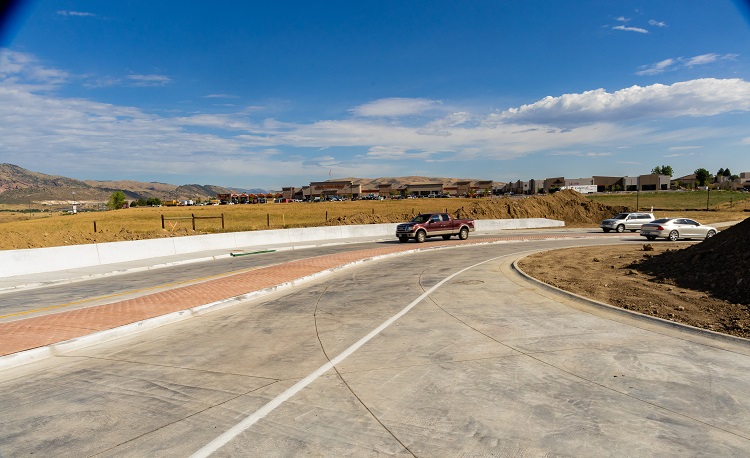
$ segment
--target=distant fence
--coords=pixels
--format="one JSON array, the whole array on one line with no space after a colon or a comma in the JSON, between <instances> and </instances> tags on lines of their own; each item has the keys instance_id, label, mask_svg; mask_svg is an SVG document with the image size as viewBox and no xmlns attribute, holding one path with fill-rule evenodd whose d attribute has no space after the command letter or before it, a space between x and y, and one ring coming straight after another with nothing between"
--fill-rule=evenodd
<instances>
[{"instance_id":1,"label":"distant fence","mask_svg":"<svg viewBox=\"0 0 750 458\"><path fill-rule=\"evenodd\" d=\"M192 229L196 231L196 219L221 219L221 229L224 230L225 226L224 214L223 213L219 216L196 216L192 213L190 217L166 217L163 215L161 215L162 229L166 229L165 221L178 220L192 220ZM175 225L171 228L174 229Z\"/></svg>"}]
</instances>

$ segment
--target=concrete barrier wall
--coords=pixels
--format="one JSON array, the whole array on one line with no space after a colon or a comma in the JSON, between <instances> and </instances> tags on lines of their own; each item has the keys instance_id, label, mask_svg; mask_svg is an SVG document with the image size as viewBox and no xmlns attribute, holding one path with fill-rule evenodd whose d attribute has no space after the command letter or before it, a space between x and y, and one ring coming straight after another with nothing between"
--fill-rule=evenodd
<instances>
[{"instance_id":1,"label":"concrete barrier wall","mask_svg":"<svg viewBox=\"0 0 750 458\"><path fill-rule=\"evenodd\" d=\"M34 273L49 272L73 268L86 267L100 264L97 247L95 244L32 249L6 250L0 251L0 276L4 277Z\"/></svg>"},{"instance_id":2,"label":"concrete barrier wall","mask_svg":"<svg viewBox=\"0 0 750 458\"><path fill-rule=\"evenodd\" d=\"M370 237L393 237L395 233L396 223L317 227L229 233L117 242L45 248L0 251L0 276L6 277L117 263L138 260L216 250L240 250L255 249L284 244L303 244L318 241L332 241L349 238ZM493 231L509 229L521 229L565 226L564 222L540 218L523 219L479 220L475 221L476 231Z\"/></svg>"},{"instance_id":3,"label":"concrete barrier wall","mask_svg":"<svg viewBox=\"0 0 750 458\"><path fill-rule=\"evenodd\" d=\"M546 219L547 218L527 218L523 219L509 219L487 220L475 220L475 227L477 231L491 231L496 230L519 229L547 228L556 227L564 227L565 223L562 221Z\"/></svg>"}]
</instances>

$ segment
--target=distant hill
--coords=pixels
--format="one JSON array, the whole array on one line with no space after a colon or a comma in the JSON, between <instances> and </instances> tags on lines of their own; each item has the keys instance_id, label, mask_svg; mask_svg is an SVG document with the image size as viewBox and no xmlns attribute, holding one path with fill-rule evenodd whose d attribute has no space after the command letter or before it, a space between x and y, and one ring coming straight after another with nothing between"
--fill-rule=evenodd
<instances>
[{"instance_id":1,"label":"distant hill","mask_svg":"<svg viewBox=\"0 0 750 458\"><path fill-rule=\"evenodd\" d=\"M388 184L396 188L403 185L412 184L437 183L441 183L445 186L454 186L461 181L475 181L478 179L462 178L428 177L419 176L405 176L401 177L382 177L373 179L365 178L357 178L349 177L336 179L332 181L351 181L356 184L361 185L363 189L377 189L378 185Z\"/></svg>"},{"instance_id":2,"label":"distant hill","mask_svg":"<svg viewBox=\"0 0 750 458\"><path fill-rule=\"evenodd\" d=\"M63 203L74 201L94 203L108 201L111 194L116 191L124 191L128 200L155 198L167 200L207 199L223 193L238 193L257 194L270 192L263 189L240 189L209 185L188 184L184 185L177 185L155 182L143 182L127 180L111 181L79 180L33 172L11 164L0 164L0 204ZM358 178L338 178L328 181L351 181L362 186L362 189L377 189L378 185L389 184L396 188L403 185L421 183L442 183L446 186L455 186L458 181L473 181L468 179L412 176L402 177ZM299 187L309 183L298 183Z\"/></svg>"},{"instance_id":3,"label":"distant hill","mask_svg":"<svg viewBox=\"0 0 750 458\"><path fill-rule=\"evenodd\" d=\"M128 200L155 198L164 200L209 199L219 193L229 193L237 191L222 186L190 184L180 186L158 182L118 181L102 181L88 180L84 181L30 171L11 164L0 164L0 204L21 204L67 202L73 201L86 202L107 202L113 191L124 191Z\"/></svg>"}]
</instances>

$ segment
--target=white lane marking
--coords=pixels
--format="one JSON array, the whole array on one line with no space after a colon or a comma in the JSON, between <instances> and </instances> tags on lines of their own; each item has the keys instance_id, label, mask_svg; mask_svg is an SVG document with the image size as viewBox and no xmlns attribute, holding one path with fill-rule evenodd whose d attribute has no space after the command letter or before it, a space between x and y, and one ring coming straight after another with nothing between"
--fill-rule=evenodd
<instances>
[{"instance_id":1,"label":"white lane marking","mask_svg":"<svg viewBox=\"0 0 750 458\"><path fill-rule=\"evenodd\" d=\"M426 291L403 309L331 360L295 384L239 423L191 455L191 458L199 458L208 457L281 405L336 365L340 363L404 315L447 281L468 270L483 264L510 255L502 255L478 263L465 268L445 278Z\"/></svg>"}]
</instances>

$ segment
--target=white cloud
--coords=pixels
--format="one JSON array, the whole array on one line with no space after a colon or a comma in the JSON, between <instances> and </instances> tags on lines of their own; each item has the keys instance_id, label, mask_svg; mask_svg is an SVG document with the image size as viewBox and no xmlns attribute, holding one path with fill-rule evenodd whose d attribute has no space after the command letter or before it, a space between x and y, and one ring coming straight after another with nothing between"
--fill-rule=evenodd
<instances>
[{"instance_id":1,"label":"white cloud","mask_svg":"<svg viewBox=\"0 0 750 458\"><path fill-rule=\"evenodd\" d=\"M351 110L356 116L371 117L394 117L415 115L420 114L439 105L441 102L419 98L387 98L378 100L358 106Z\"/></svg>"},{"instance_id":2,"label":"white cloud","mask_svg":"<svg viewBox=\"0 0 750 458\"><path fill-rule=\"evenodd\" d=\"M704 65L723 60L732 60L737 58L738 54L726 54L722 55L713 53L709 53L689 58L679 57L666 59L655 64L640 67L640 70L635 73L640 76L646 76L660 74L666 71L675 70L686 67L691 68L698 65Z\"/></svg>"},{"instance_id":3,"label":"white cloud","mask_svg":"<svg viewBox=\"0 0 750 458\"><path fill-rule=\"evenodd\" d=\"M673 151L683 150L700 149L704 147L702 146L675 146L677 147L672 147L668 148L668 150Z\"/></svg>"},{"instance_id":4,"label":"white cloud","mask_svg":"<svg viewBox=\"0 0 750 458\"><path fill-rule=\"evenodd\" d=\"M662 21L657 21L652 19L648 21L649 25L655 26L658 27L667 27L667 25L666 23Z\"/></svg>"},{"instance_id":5,"label":"white cloud","mask_svg":"<svg viewBox=\"0 0 750 458\"><path fill-rule=\"evenodd\" d=\"M30 54L12 51L4 48L0 48L0 84L11 84L22 90L28 90L32 88L39 90L47 90L52 89L66 82L71 77L68 73L64 71L47 67L41 64L35 57Z\"/></svg>"},{"instance_id":6,"label":"white cloud","mask_svg":"<svg viewBox=\"0 0 750 458\"><path fill-rule=\"evenodd\" d=\"M648 34L650 32L647 30L642 28L636 27L631 27L625 26L619 25L621 26L616 26L612 27L612 30L618 30L622 31L635 32L644 34Z\"/></svg>"},{"instance_id":7,"label":"white cloud","mask_svg":"<svg viewBox=\"0 0 750 458\"><path fill-rule=\"evenodd\" d=\"M669 58L651 65L642 67L640 71L636 72L637 75L644 76L651 75L660 74L664 72L673 67L679 62L675 59Z\"/></svg>"},{"instance_id":8,"label":"white cloud","mask_svg":"<svg viewBox=\"0 0 750 458\"><path fill-rule=\"evenodd\" d=\"M559 152L554 152L549 155L556 156L565 156L588 157L593 158L604 157L608 157L616 155L611 152L592 152L570 151L561 151Z\"/></svg>"},{"instance_id":9,"label":"white cloud","mask_svg":"<svg viewBox=\"0 0 750 458\"><path fill-rule=\"evenodd\" d=\"M221 94L209 94L202 97L205 98L217 98L230 99L234 99L239 98L239 97L235 95Z\"/></svg>"},{"instance_id":10,"label":"white cloud","mask_svg":"<svg viewBox=\"0 0 750 458\"><path fill-rule=\"evenodd\" d=\"M698 65L703 65L712 63L716 62L720 60L731 60L735 59L739 55L735 54L727 54L721 55L713 53L709 53L693 57L685 60L684 65L688 67L692 67Z\"/></svg>"},{"instance_id":11,"label":"white cloud","mask_svg":"<svg viewBox=\"0 0 750 458\"><path fill-rule=\"evenodd\" d=\"M69 11L59 10L57 12L58 15L66 16L81 17L94 17L97 15L96 14L88 12Z\"/></svg>"},{"instance_id":12,"label":"white cloud","mask_svg":"<svg viewBox=\"0 0 750 458\"><path fill-rule=\"evenodd\" d=\"M132 81L132 85L137 86L143 87L164 86L171 82L171 78L161 75L145 75L133 74L126 77L128 80Z\"/></svg>"},{"instance_id":13,"label":"white cloud","mask_svg":"<svg viewBox=\"0 0 750 458\"><path fill-rule=\"evenodd\" d=\"M542 124L566 126L600 122L617 122L648 118L691 116L709 116L734 111L750 111L750 83L740 79L720 79L706 78L666 85L658 84L644 87L636 86L609 93L603 89L599 89L578 94L567 94L557 97L547 97L537 102L508 110L499 115L499 121L527 124Z\"/></svg>"}]
</instances>

